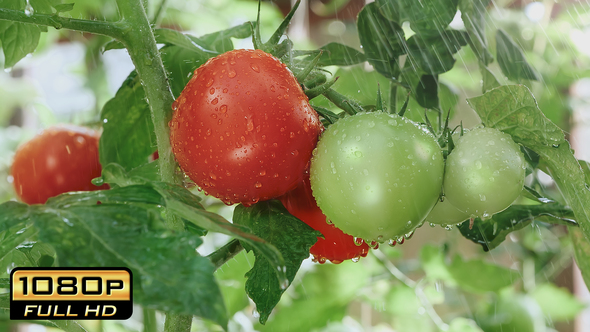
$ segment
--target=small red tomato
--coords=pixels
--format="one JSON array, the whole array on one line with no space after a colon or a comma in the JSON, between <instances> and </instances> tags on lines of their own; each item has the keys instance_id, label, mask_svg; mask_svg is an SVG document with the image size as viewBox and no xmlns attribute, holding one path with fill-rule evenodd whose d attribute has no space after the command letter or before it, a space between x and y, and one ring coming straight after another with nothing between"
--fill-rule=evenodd
<instances>
[{"instance_id":1,"label":"small red tomato","mask_svg":"<svg viewBox=\"0 0 590 332\"><path fill-rule=\"evenodd\" d=\"M98 145L100 133L83 127L68 125L49 128L29 141L20 146L16 152L11 170L14 186L17 194L22 201L28 204L44 204L48 198L70 191L90 191L102 189L108 189L108 184L98 187L92 184L91 179L101 176L101 166L99 162Z\"/></svg>"},{"instance_id":2,"label":"small red tomato","mask_svg":"<svg viewBox=\"0 0 590 332\"><path fill-rule=\"evenodd\" d=\"M333 225L328 223L326 217L317 205L312 193L308 172L304 178L295 189L280 197L281 202L290 213L314 229L319 231L324 235L324 239L318 237L318 241L311 247L310 252L319 263L323 263L327 260L337 264L349 259L357 260L361 257L365 257L368 253L369 247L364 241L357 239L359 242L355 244L355 239L351 236L344 233L339 229Z\"/></svg>"},{"instance_id":3,"label":"small red tomato","mask_svg":"<svg viewBox=\"0 0 590 332\"><path fill-rule=\"evenodd\" d=\"M259 50L234 50L211 59L195 71L194 75L173 105L174 113L170 123L172 148L176 158L184 172L205 192L222 200L227 204L240 203L247 205L280 196L292 189L300 182L317 142L321 125L317 114L311 107L306 96L295 78L285 65L271 55Z\"/></svg>"}]
</instances>

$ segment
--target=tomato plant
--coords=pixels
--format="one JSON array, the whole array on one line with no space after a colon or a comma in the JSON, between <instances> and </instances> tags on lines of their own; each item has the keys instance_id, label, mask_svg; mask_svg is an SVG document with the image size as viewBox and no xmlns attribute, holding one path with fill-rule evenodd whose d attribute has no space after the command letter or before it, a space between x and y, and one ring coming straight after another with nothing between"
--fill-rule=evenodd
<instances>
[{"instance_id":1,"label":"tomato plant","mask_svg":"<svg viewBox=\"0 0 590 332\"><path fill-rule=\"evenodd\" d=\"M370 241L385 241L402 237L410 233L423 222L425 217L435 204L440 192L444 167L441 149L432 135L411 121L399 116L378 112L373 113L361 113L340 120L328 128L322 135L311 164L311 186L318 205L331 221L346 233Z\"/></svg>"},{"instance_id":2,"label":"tomato plant","mask_svg":"<svg viewBox=\"0 0 590 332\"><path fill-rule=\"evenodd\" d=\"M74 191L84 191L108 189L108 185L96 186L91 183L92 179L101 176L101 166L98 161L98 140L100 136L98 132L86 128L69 125L48 128L29 141L20 146L15 155L12 170L13 181L16 192L21 200L28 204L43 204L49 198L64 193Z\"/></svg>"},{"instance_id":3,"label":"tomato plant","mask_svg":"<svg viewBox=\"0 0 590 332\"><path fill-rule=\"evenodd\" d=\"M303 180L297 187L281 197L281 201L290 213L316 230L322 232L323 238L318 237L318 241L311 247L310 252L319 263L324 263L328 260L335 264L340 263L345 260L357 260L361 257L365 257L369 251L369 247L364 241L359 243L351 236L344 233L330 222L317 205L312 193L309 176L307 172Z\"/></svg>"},{"instance_id":4,"label":"tomato plant","mask_svg":"<svg viewBox=\"0 0 590 332\"><path fill-rule=\"evenodd\" d=\"M461 211L470 215L488 217L507 208L520 194L523 188L525 175L525 162L524 157L519 147L510 136L492 128L481 128L467 132L458 140L454 150L449 154L446 164L444 183L445 196L451 204Z\"/></svg>"},{"instance_id":5,"label":"tomato plant","mask_svg":"<svg viewBox=\"0 0 590 332\"><path fill-rule=\"evenodd\" d=\"M211 59L197 70L173 106L175 110L171 123L171 142L175 156L185 173L205 191L229 204L240 202L250 204L280 196L296 186L301 180L320 131L319 119L292 73L278 59L260 50L234 50Z\"/></svg>"}]
</instances>

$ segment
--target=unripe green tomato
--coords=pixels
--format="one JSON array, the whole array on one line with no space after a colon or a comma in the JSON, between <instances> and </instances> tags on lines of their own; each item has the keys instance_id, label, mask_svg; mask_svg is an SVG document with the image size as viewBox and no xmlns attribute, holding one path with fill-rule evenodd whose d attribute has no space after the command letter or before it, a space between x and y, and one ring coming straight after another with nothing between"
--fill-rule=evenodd
<instances>
[{"instance_id":1,"label":"unripe green tomato","mask_svg":"<svg viewBox=\"0 0 590 332\"><path fill-rule=\"evenodd\" d=\"M444 191L446 199L454 206L469 215L486 218L509 207L520 194L523 188L526 168L524 157L519 147L509 135L492 128L479 128L470 131L463 135L456 143L455 147L446 160L446 168L444 180Z\"/></svg>"},{"instance_id":2,"label":"unripe green tomato","mask_svg":"<svg viewBox=\"0 0 590 332\"><path fill-rule=\"evenodd\" d=\"M412 231L421 223L437 201L441 189L444 167L442 152L434 137L427 131L408 119L394 115L381 112L361 113L340 120L328 128L320 138L311 163L311 186L318 205L326 216L339 228L346 233L366 240L384 241L401 237Z\"/></svg>"},{"instance_id":3,"label":"unripe green tomato","mask_svg":"<svg viewBox=\"0 0 590 332\"><path fill-rule=\"evenodd\" d=\"M437 203L427 216L425 222L442 225L454 225L462 222L470 218L470 215L466 213L461 211L455 207L445 199L442 201L438 201Z\"/></svg>"}]
</instances>

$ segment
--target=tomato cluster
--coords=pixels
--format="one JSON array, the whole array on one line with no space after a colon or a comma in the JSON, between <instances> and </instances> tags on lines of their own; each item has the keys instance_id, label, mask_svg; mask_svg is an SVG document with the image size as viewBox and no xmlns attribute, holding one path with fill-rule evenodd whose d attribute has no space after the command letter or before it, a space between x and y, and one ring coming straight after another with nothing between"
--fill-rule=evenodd
<instances>
[{"instance_id":1,"label":"tomato cluster","mask_svg":"<svg viewBox=\"0 0 590 332\"><path fill-rule=\"evenodd\" d=\"M89 191L103 189L108 189L108 185L96 186L91 183L92 179L101 175L101 169L98 152L99 133L83 127L69 125L49 128L19 147L15 155L11 171L13 178L13 183L17 194L22 201L29 204L44 204L48 198L70 191Z\"/></svg>"},{"instance_id":2,"label":"tomato cluster","mask_svg":"<svg viewBox=\"0 0 590 332\"><path fill-rule=\"evenodd\" d=\"M344 117L324 131L317 114L311 107L300 85L287 67L271 55L259 50L234 50L211 59L197 70L173 106L174 112L170 125L173 151L183 171L203 190L229 204L239 203L250 205L262 200L279 198L291 213L323 234L311 251L318 262L354 259L366 255L369 249L366 243L401 242L425 221L441 224L456 224L472 217L485 217L509 207L522 190L524 178L524 159L518 147L507 134L488 128L481 128L456 137L456 146L445 161L442 150L435 136L424 127L400 116L379 111Z\"/></svg>"}]
</instances>

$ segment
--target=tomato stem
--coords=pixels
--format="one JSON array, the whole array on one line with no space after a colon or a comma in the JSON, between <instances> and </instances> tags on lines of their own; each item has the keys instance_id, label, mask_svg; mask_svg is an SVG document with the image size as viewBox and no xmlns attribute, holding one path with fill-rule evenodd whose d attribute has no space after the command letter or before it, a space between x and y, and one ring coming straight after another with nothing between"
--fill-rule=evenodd
<instances>
[{"instance_id":1,"label":"tomato stem","mask_svg":"<svg viewBox=\"0 0 590 332\"><path fill-rule=\"evenodd\" d=\"M244 249L242 245L238 239L234 239L222 247L208 255L207 257L214 265L216 270Z\"/></svg>"},{"instance_id":2,"label":"tomato stem","mask_svg":"<svg viewBox=\"0 0 590 332\"><path fill-rule=\"evenodd\" d=\"M37 25L54 27L56 29L65 29L103 35L117 39L121 38L123 30L123 25L119 22L96 21L81 19L75 19L58 16L57 14L52 15L44 14L32 14L28 15L23 11L8 9L4 8L0 8L0 20L6 20L23 23L28 23Z\"/></svg>"}]
</instances>

